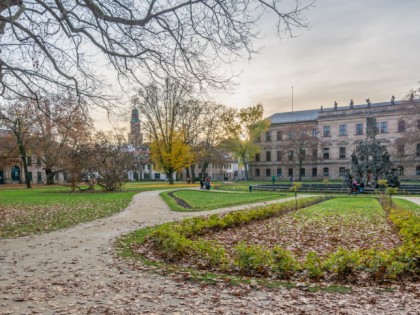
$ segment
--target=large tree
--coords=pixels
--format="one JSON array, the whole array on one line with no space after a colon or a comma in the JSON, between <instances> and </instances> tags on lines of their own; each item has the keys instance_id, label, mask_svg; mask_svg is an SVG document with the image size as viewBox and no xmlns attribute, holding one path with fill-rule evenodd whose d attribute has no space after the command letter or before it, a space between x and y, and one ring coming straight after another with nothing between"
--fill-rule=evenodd
<instances>
[{"instance_id":1,"label":"large tree","mask_svg":"<svg viewBox=\"0 0 420 315\"><path fill-rule=\"evenodd\" d=\"M93 123L89 116L81 110L75 98L71 95L58 95L46 101L41 105L43 109L42 111L33 110L33 122L32 126L36 144L33 150L41 160L45 168L47 184L54 184L54 177L56 173L64 171L68 162L68 152L80 143L87 141L93 128Z\"/></svg>"},{"instance_id":2,"label":"large tree","mask_svg":"<svg viewBox=\"0 0 420 315\"><path fill-rule=\"evenodd\" d=\"M8 144L13 144L19 153L19 157L21 158L24 169L26 187L31 188L31 180L28 169L28 151L34 140L33 133L33 104L25 100L13 102L14 103L9 102L0 106L0 121L6 128L10 130L14 137L13 142L8 141ZM9 147L8 154L10 158L14 151L13 147Z\"/></svg>"},{"instance_id":3,"label":"large tree","mask_svg":"<svg viewBox=\"0 0 420 315\"><path fill-rule=\"evenodd\" d=\"M224 1L212 0L149 0L145 1L133 0L1 0L0 5L0 95L5 98L29 97L37 101L51 97L51 93L70 93L88 102L83 104L101 103L104 96L101 91L105 83L103 73L97 72L106 64L118 73L118 79L133 78L140 83L147 79L167 77L203 86L224 87L227 77L219 67L221 63L234 61L238 56L250 58L259 50L253 47L253 40L260 35L259 20L270 13L276 16L278 34L292 34L292 30L304 26L302 12L310 6L302 0L290 0L288 4L278 0L228 0Z\"/></svg>"},{"instance_id":4,"label":"large tree","mask_svg":"<svg viewBox=\"0 0 420 315\"><path fill-rule=\"evenodd\" d=\"M264 110L262 104L258 104L247 108L243 108L239 110L232 109L223 116L224 124L224 128L227 130L228 138L224 140L222 146L228 151L233 153L237 157L244 168L246 179L249 179L249 163L253 161L255 155L262 150L256 140L260 135L263 132L269 127L269 121L263 118L263 114Z\"/></svg>"},{"instance_id":5,"label":"large tree","mask_svg":"<svg viewBox=\"0 0 420 315\"><path fill-rule=\"evenodd\" d=\"M144 88L139 88L137 96L133 99L133 103L139 107L141 113L145 118L143 126L147 136L152 144L152 158L157 164L166 174L171 184L173 183L173 173L189 165L190 158L186 159L183 155L177 153L190 151L185 140L185 131L182 123L182 118L190 104L191 87L183 85L180 81L174 81L170 79L166 79L162 85L152 84Z\"/></svg>"}]
</instances>

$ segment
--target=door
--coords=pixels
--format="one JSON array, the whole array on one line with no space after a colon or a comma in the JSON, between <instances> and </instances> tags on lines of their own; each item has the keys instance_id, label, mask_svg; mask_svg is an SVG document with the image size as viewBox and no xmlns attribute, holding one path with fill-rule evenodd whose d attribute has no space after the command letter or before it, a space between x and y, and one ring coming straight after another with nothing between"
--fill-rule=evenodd
<instances>
[{"instance_id":1,"label":"door","mask_svg":"<svg viewBox=\"0 0 420 315\"><path fill-rule=\"evenodd\" d=\"M11 172L11 177L12 181L20 181L20 169L19 167L15 165L12 169Z\"/></svg>"},{"instance_id":2,"label":"door","mask_svg":"<svg viewBox=\"0 0 420 315\"><path fill-rule=\"evenodd\" d=\"M4 184L4 175L3 171L0 171L0 184Z\"/></svg>"}]
</instances>

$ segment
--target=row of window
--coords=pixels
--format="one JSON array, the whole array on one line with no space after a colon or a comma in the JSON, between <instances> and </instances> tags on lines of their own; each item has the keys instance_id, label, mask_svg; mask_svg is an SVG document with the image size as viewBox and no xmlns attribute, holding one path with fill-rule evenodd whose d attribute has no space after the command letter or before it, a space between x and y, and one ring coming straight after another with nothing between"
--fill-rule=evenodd
<instances>
[{"instance_id":1,"label":"row of window","mask_svg":"<svg viewBox=\"0 0 420 315\"><path fill-rule=\"evenodd\" d=\"M405 144L397 144L397 157L405 157ZM330 159L330 148L324 147L322 150L322 156L324 160ZM346 147L339 147L339 159L347 159L346 151ZM265 161L270 162L272 161L271 151L265 151ZM287 152L287 158L290 162L294 159L294 151L291 150ZM282 151L276 151L276 161L282 161L282 155L283 155ZM313 148L312 153L312 159L317 159L318 155L318 150ZM418 143L416 147L416 155L420 157L420 143ZM301 154L302 160L305 160L306 156L306 151L302 149ZM255 157L255 161L259 162L261 159L259 152Z\"/></svg>"},{"instance_id":2,"label":"row of window","mask_svg":"<svg viewBox=\"0 0 420 315\"><path fill-rule=\"evenodd\" d=\"M282 177L283 175L282 168L278 168L276 169L276 173L277 174L272 174L272 169L270 168L266 168L265 171L265 177L272 177L270 176L275 175L278 177ZM322 169L322 176L326 177L330 176L330 169L329 167L325 167L323 168ZM341 176L345 174L349 170L345 167L339 167L339 175ZM317 177L318 175L318 168L315 167L311 169L311 176L313 177ZM404 176L404 167L402 166L398 166L397 170L398 170L397 174L400 176ZM294 168L288 168L287 171L287 176L290 177L294 176ZM255 177L261 177L261 169L257 168L256 168L254 172ZM300 176L305 177L307 176L306 172L306 168L301 168L300 171ZM416 166L416 175L420 175L420 166Z\"/></svg>"},{"instance_id":3,"label":"row of window","mask_svg":"<svg viewBox=\"0 0 420 315\"><path fill-rule=\"evenodd\" d=\"M388 133L388 122L377 122L377 133ZM348 136L347 124L339 125L339 136ZM398 120L398 132L400 133L406 131L406 124L405 120ZM357 123L355 126L355 135L363 135L363 123ZM323 126L323 137L331 137L331 126ZM269 142L272 141L271 131L267 131L265 135L265 141ZM278 141L282 140L282 131L276 131L276 140ZM312 131L312 136L317 137L318 133L317 129L313 128ZM420 120L418 120L417 126L420 130ZM258 136L257 143L261 140Z\"/></svg>"},{"instance_id":4,"label":"row of window","mask_svg":"<svg viewBox=\"0 0 420 315\"><path fill-rule=\"evenodd\" d=\"M27 158L27 164L28 166L32 166L33 163L32 158L33 157L29 156ZM40 158L37 158L36 161L36 166L40 167L41 166L41 162L42 162Z\"/></svg>"}]
</instances>

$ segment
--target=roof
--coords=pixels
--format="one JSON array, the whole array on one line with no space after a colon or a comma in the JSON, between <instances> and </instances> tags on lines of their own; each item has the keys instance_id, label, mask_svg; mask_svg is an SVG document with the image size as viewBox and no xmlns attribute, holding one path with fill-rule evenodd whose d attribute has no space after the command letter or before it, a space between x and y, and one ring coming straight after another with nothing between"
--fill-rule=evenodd
<instances>
[{"instance_id":1,"label":"roof","mask_svg":"<svg viewBox=\"0 0 420 315\"><path fill-rule=\"evenodd\" d=\"M272 124L290 123L295 122L304 122L317 120L319 111L320 110L317 109L313 110L307 110L290 112L278 113L274 114L267 119L270 119Z\"/></svg>"},{"instance_id":2,"label":"roof","mask_svg":"<svg viewBox=\"0 0 420 315\"><path fill-rule=\"evenodd\" d=\"M321 109L314 109L312 110L306 110L290 112L277 113L267 118L270 119L272 124L292 123L297 122L306 122L313 121L317 120ZM367 104L354 105L352 109L359 109L373 107L391 106L398 105L402 103L402 101L395 101L395 104L392 104L388 101L389 102L371 103L370 106ZM342 110L346 110L351 109L349 105L347 106L338 106L336 110L334 107L327 108L323 108L321 112L330 112Z\"/></svg>"}]
</instances>

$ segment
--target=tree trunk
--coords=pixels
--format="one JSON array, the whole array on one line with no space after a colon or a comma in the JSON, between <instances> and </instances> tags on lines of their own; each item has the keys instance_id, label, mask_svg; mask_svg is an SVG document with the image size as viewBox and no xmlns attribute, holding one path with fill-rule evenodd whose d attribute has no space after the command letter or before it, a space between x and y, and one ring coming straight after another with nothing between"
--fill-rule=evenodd
<instances>
[{"instance_id":1,"label":"tree trunk","mask_svg":"<svg viewBox=\"0 0 420 315\"><path fill-rule=\"evenodd\" d=\"M248 163L248 162L247 158L243 157L242 159L244 167L245 176L245 180L247 180L248 182L249 178Z\"/></svg>"},{"instance_id":2,"label":"tree trunk","mask_svg":"<svg viewBox=\"0 0 420 315\"><path fill-rule=\"evenodd\" d=\"M167 169L166 174L168 178L169 184L173 185L174 183L173 177L174 171L172 168L168 170Z\"/></svg>"},{"instance_id":3,"label":"tree trunk","mask_svg":"<svg viewBox=\"0 0 420 315\"><path fill-rule=\"evenodd\" d=\"M191 174L192 178L191 178L193 185L195 182L195 164L192 164L191 167Z\"/></svg>"},{"instance_id":4,"label":"tree trunk","mask_svg":"<svg viewBox=\"0 0 420 315\"><path fill-rule=\"evenodd\" d=\"M298 171L299 173L299 177L298 181L301 182L302 178L301 171L303 163L303 160L300 159L299 162L299 167Z\"/></svg>"},{"instance_id":5,"label":"tree trunk","mask_svg":"<svg viewBox=\"0 0 420 315\"><path fill-rule=\"evenodd\" d=\"M204 162L203 165L201 176L202 179L205 179L206 170L209 164L209 162Z\"/></svg>"},{"instance_id":6,"label":"tree trunk","mask_svg":"<svg viewBox=\"0 0 420 315\"><path fill-rule=\"evenodd\" d=\"M19 150L23 164L25 177L26 188L30 189L31 188L31 184L29 175L27 161L26 150L22 140L21 137L16 137L18 138L18 142Z\"/></svg>"},{"instance_id":7,"label":"tree trunk","mask_svg":"<svg viewBox=\"0 0 420 315\"><path fill-rule=\"evenodd\" d=\"M45 184L50 185L54 184L54 177L55 173L54 172L50 167L46 167L45 172L46 172L47 182L47 183Z\"/></svg>"},{"instance_id":8,"label":"tree trunk","mask_svg":"<svg viewBox=\"0 0 420 315\"><path fill-rule=\"evenodd\" d=\"M185 167L186 173L186 177L187 183L191 183L191 180L190 171L189 167Z\"/></svg>"}]
</instances>

